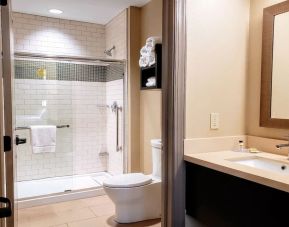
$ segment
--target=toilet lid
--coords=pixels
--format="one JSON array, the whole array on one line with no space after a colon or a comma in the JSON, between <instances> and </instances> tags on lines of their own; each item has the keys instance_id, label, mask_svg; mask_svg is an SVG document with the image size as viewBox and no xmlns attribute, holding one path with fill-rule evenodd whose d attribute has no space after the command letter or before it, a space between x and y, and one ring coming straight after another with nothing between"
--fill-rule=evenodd
<instances>
[{"instance_id":1,"label":"toilet lid","mask_svg":"<svg viewBox=\"0 0 289 227\"><path fill-rule=\"evenodd\" d=\"M146 185L152 182L152 180L151 176L142 174L143 173L130 173L132 174L127 174L117 175L112 177L108 179L103 182L103 185L107 187L118 188L128 188L141 186Z\"/></svg>"}]
</instances>

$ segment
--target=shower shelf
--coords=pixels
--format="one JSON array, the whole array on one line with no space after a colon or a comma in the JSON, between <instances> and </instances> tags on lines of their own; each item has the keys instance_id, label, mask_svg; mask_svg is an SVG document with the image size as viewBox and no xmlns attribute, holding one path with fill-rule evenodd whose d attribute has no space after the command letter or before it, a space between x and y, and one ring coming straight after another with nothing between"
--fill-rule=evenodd
<instances>
[{"instance_id":1,"label":"shower shelf","mask_svg":"<svg viewBox=\"0 0 289 227\"><path fill-rule=\"evenodd\" d=\"M155 48L156 56L156 62L154 65L146 67L142 67L141 70L141 90L160 89L161 89L162 77L162 44L156 44ZM155 77L156 79L156 86L148 87L146 87L147 79L151 77Z\"/></svg>"}]
</instances>

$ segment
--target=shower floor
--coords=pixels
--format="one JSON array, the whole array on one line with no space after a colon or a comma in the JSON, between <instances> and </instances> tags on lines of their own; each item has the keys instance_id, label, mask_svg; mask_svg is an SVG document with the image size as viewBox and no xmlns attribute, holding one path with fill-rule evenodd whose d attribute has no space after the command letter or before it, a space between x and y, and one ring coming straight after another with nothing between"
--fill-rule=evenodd
<instances>
[{"instance_id":1,"label":"shower floor","mask_svg":"<svg viewBox=\"0 0 289 227\"><path fill-rule=\"evenodd\" d=\"M102 182L106 179L112 176L106 172L101 172L99 173L90 174L84 175L79 175L59 177L49 178L38 180L25 181L17 182L17 194L18 200L29 199L37 197L46 196L61 193L78 191L83 190L101 188L102 186Z\"/></svg>"}]
</instances>

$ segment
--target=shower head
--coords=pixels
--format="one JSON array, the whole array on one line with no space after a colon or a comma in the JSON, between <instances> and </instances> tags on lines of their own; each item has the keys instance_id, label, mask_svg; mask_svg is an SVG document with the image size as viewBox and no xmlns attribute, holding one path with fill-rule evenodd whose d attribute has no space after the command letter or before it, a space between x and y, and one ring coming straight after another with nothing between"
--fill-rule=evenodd
<instances>
[{"instance_id":1,"label":"shower head","mask_svg":"<svg viewBox=\"0 0 289 227\"><path fill-rule=\"evenodd\" d=\"M116 49L115 48L115 46L113 46L113 47L109 49L104 51L105 54L111 57L112 55L112 50Z\"/></svg>"}]
</instances>

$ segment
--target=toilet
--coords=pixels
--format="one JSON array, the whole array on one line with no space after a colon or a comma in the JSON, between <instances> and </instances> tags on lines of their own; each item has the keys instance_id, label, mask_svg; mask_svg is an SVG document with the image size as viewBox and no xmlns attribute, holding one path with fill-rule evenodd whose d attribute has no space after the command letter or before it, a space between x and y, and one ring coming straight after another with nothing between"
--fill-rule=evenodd
<instances>
[{"instance_id":1,"label":"toilet","mask_svg":"<svg viewBox=\"0 0 289 227\"><path fill-rule=\"evenodd\" d=\"M119 223L131 223L146 220L152 219L156 219L161 217L161 140L157 139L151 140L152 152L153 171L151 175L145 175L141 173L134 173L118 175L112 177L104 181L103 184L104 189L109 198L112 200L115 205L115 221Z\"/></svg>"}]
</instances>

